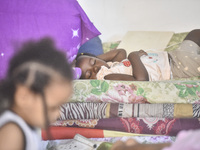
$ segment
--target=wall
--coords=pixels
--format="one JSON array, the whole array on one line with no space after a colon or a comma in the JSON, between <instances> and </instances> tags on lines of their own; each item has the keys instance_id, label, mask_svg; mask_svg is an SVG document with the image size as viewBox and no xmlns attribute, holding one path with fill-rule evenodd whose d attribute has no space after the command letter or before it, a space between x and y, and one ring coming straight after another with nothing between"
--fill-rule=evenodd
<instances>
[{"instance_id":1,"label":"wall","mask_svg":"<svg viewBox=\"0 0 200 150\"><path fill-rule=\"evenodd\" d=\"M182 32L189 31L195 28L200 28L200 21L199 17L200 11L200 0L78 0L78 1L90 19L99 30L102 34L100 37L104 43L106 41L111 41L120 40L126 32L130 30L141 31L169 31Z\"/></svg>"}]
</instances>

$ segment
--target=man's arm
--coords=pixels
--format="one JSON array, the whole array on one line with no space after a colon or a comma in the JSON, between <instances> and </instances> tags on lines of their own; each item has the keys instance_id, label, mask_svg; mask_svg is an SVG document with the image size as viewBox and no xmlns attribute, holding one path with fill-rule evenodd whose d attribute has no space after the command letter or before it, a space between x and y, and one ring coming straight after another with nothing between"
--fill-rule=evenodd
<instances>
[{"instance_id":1,"label":"man's arm","mask_svg":"<svg viewBox=\"0 0 200 150\"><path fill-rule=\"evenodd\" d=\"M135 80L140 81L149 81L149 78L148 73L144 65L140 59L140 58L142 55L146 55L146 52L145 52L141 50L139 51L131 52L128 57L128 58L131 63L133 72L133 76Z\"/></svg>"},{"instance_id":2,"label":"man's arm","mask_svg":"<svg viewBox=\"0 0 200 150\"><path fill-rule=\"evenodd\" d=\"M192 30L191 33L190 31L184 40L190 40L194 42L199 46L200 46L200 29L194 29L196 30Z\"/></svg>"},{"instance_id":3,"label":"man's arm","mask_svg":"<svg viewBox=\"0 0 200 150\"><path fill-rule=\"evenodd\" d=\"M161 150L166 147L168 147L172 144L168 143L152 144L132 144L132 145L130 144L126 144L126 142L119 141L115 143L114 143L112 147L111 146L111 150Z\"/></svg>"},{"instance_id":4,"label":"man's arm","mask_svg":"<svg viewBox=\"0 0 200 150\"><path fill-rule=\"evenodd\" d=\"M107 62L111 61L112 62L116 62L114 61L121 62L124 58L125 60L127 56L126 55L126 51L123 49L115 49L117 50L112 50L108 52L98 56L97 57Z\"/></svg>"},{"instance_id":5,"label":"man's arm","mask_svg":"<svg viewBox=\"0 0 200 150\"><path fill-rule=\"evenodd\" d=\"M104 79L107 80L115 80L128 81L137 81L133 76L125 74L109 74L105 76Z\"/></svg>"}]
</instances>

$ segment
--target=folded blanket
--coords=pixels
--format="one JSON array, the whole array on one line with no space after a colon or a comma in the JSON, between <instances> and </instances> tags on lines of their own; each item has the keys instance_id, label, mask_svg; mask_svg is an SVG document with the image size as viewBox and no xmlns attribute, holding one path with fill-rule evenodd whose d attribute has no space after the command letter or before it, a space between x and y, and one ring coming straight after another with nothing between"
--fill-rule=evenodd
<instances>
[{"instance_id":1,"label":"folded blanket","mask_svg":"<svg viewBox=\"0 0 200 150\"><path fill-rule=\"evenodd\" d=\"M49 129L50 134L51 132L51 140L60 139L73 139L76 134L80 134L85 137L90 138L99 138L112 137L116 137L133 136L139 136L139 134L130 133L124 132L119 132L110 130L96 129L79 128L67 127L60 127L52 126ZM41 135L43 140L47 140L50 139L47 135L47 134L46 130L42 130ZM140 136L146 136L141 134Z\"/></svg>"},{"instance_id":2,"label":"folded blanket","mask_svg":"<svg viewBox=\"0 0 200 150\"><path fill-rule=\"evenodd\" d=\"M98 129L111 130L125 132L141 134L165 135L176 136L179 131L184 130L195 129L199 129L200 127L200 123L198 119L189 118L185 119L179 119L159 118L111 118L107 119L100 119L80 120L74 120L58 121L51 125L53 126L57 126L74 127L78 127L89 128Z\"/></svg>"},{"instance_id":3,"label":"folded blanket","mask_svg":"<svg viewBox=\"0 0 200 150\"><path fill-rule=\"evenodd\" d=\"M170 118L199 118L200 116L200 104L133 104L113 103L67 103L63 105L62 104L60 111L60 115L61 113L59 120L66 120L87 119L100 119L107 118L122 117L126 118L133 117L149 117Z\"/></svg>"},{"instance_id":4,"label":"folded blanket","mask_svg":"<svg viewBox=\"0 0 200 150\"><path fill-rule=\"evenodd\" d=\"M186 81L156 81L152 82L142 81L120 81L106 80L102 81L98 80L75 80L74 83L74 93L69 102L96 102L119 103L198 103L200 99L200 80Z\"/></svg>"}]
</instances>

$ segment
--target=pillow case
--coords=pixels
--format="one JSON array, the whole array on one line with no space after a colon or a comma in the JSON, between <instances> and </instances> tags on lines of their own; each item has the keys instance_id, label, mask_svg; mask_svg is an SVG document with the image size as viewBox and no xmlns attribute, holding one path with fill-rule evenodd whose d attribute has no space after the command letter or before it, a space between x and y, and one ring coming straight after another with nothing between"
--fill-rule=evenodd
<instances>
[{"instance_id":1,"label":"pillow case","mask_svg":"<svg viewBox=\"0 0 200 150\"><path fill-rule=\"evenodd\" d=\"M59 2L54 0L47 0L49 1L41 0L28 1L26 0L7 0L5 1L0 1L0 23L1 21L0 30L1 31L0 38L0 78L4 77L7 69L9 60L13 55L16 51L16 47L18 47L23 43L28 40L38 40L45 37L51 37L55 42L56 46L64 52L67 56L70 62L75 58L79 48L82 44L96 36L100 35L100 33L89 19L77 1L78 0L59 0Z\"/></svg>"}]
</instances>

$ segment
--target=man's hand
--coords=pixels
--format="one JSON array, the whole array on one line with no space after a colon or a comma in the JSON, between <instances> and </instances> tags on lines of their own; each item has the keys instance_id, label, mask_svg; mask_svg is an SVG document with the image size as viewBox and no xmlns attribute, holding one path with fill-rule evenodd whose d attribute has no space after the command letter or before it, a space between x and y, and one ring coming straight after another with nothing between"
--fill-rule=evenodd
<instances>
[{"instance_id":1,"label":"man's hand","mask_svg":"<svg viewBox=\"0 0 200 150\"><path fill-rule=\"evenodd\" d=\"M131 149L135 147L133 146L139 144L136 140L132 139L129 139L125 142L119 141L113 144L112 148L110 149L113 150L129 150L130 147Z\"/></svg>"},{"instance_id":2,"label":"man's hand","mask_svg":"<svg viewBox=\"0 0 200 150\"><path fill-rule=\"evenodd\" d=\"M141 144L139 143L133 139L130 139L124 142L120 141L119 141L113 144L113 147L112 145L111 150L161 150L166 147L168 147L172 144L168 143L164 143L152 144Z\"/></svg>"},{"instance_id":3,"label":"man's hand","mask_svg":"<svg viewBox=\"0 0 200 150\"><path fill-rule=\"evenodd\" d=\"M140 58L143 55L147 55L147 53L145 51L141 50L139 51L135 51L131 52L128 56L128 58L132 66L133 73L132 73L135 80L138 81L149 81L149 78L148 73L145 67Z\"/></svg>"},{"instance_id":4,"label":"man's hand","mask_svg":"<svg viewBox=\"0 0 200 150\"><path fill-rule=\"evenodd\" d=\"M139 50L138 53L139 57L143 56L144 55L149 55L143 50Z\"/></svg>"}]
</instances>

